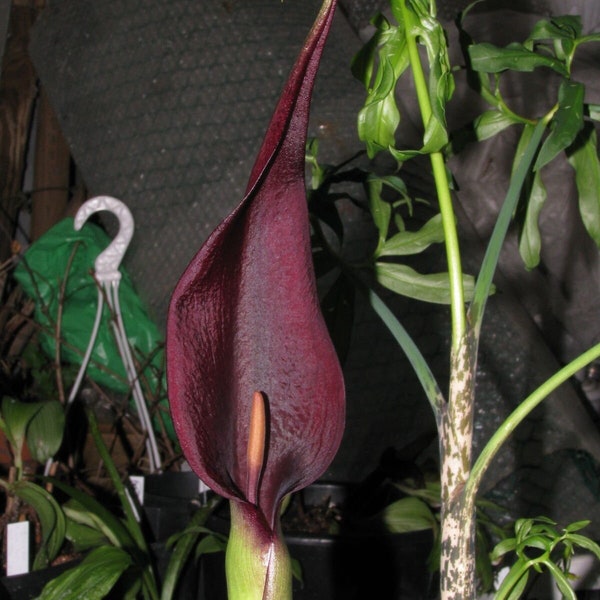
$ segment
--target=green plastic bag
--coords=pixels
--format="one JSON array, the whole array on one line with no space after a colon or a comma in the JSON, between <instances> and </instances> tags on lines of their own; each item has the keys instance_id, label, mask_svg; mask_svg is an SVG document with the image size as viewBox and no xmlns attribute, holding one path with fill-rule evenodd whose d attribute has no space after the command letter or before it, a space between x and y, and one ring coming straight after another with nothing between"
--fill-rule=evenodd
<instances>
[{"instance_id":1,"label":"green plastic bag","mask_svg":"<svg viewBox=\"0 0 600 600\"><path fill-rule=\"evenodd\" d=\"M62 285L64 289L62 308L61 336L63 341L60 350L62 360L80 366L91 335L98 305L98 288L92 275L95 258L111 244L111 239L97 226L87 222L79 232L74 229L72 217L61 221L30 246L15 272L15 277L28 295L36 302L35 319L41 326L40 343L48 356L55 356L55 331ZM158 388L164 390L163 353L162 338L155 323L150 319L126 272L122 267L119 294L123 322L134 355L140 364L146 365L142 372L154 394ZM105 302L103 317L87 371L89 376L100 384L121 393L130 391L125 371L110 325L110 312ZM170 437L174 436L165 398L162 404L163 419Z\"/></svg>"}]
</instances>

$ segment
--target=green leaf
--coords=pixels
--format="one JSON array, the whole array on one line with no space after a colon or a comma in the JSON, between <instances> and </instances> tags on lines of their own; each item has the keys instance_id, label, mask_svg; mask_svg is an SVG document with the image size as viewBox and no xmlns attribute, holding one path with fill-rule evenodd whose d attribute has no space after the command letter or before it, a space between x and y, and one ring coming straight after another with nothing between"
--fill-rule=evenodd
<instances>
[{"instance_id":1,"label":"green leaf","mask_svg":"<svg viewBox=\"0 0 600 600\"><path fill-rule=\"evenodd\" d=\"M558 108L552 120L550 133L544 142L540 150L533 170L538 170L555 158L561 152L571 145L584 124L583 117L583 103L585 87L579 83L565 80L560 85L558 99Z\"/></svg>"},{"instance_id":2,"label":"green leaf","mask_svg":"<svg viewBox=\"0 0 600 600\"><path fill-rule=\"evenodd\" d=\"M491 290L492 282L505 238L521 193L522 187L528 173L542 136L546 125L545 120L540 120L536 126L525 125L517 150L510 185L490 238L478 277L473 301L469 309L469 314L474 331L479 334L487 300Z\"/></svg>"},{"instance_id":3,"label":"green leaf","mask_svg":"<svg viewBox=\"0 0 600 600\"><path fill-rule=\"evenodd\" d=\"M596 32L597 33L593 33L586 35L582 36L578 41L578 44L586 43L591 42L599 42L600 40L600 33Z\"/></svg>"},{"instance_id":4,"label":"green leaf","mask_svg":"<svg viewBox=\"0 0 600 600\"><path fill-rule=\"evenodd\" d=\"M417 18L406 25L414 31L419 41L426 47L429 66L429 93L434 118L439 124L444 133L444 136L447 140L445 113L445 105L452 97L455 86L447 47L446 33L438 20L431 15L429 1L414 0L410 3L411 13ZM427 147L429 136L426 131L424 140Z\"/></svg>"},{"instance_id":5,"label":"green leaf","mask_svg":"<svg viewBox=\"0 0 600 600\"><path fill-rule=\"evenodd\" d=\"M600 121L600 105L598 104L587 104L587 111L591 119L596 121Z\"/></svg>"},{"instance_id":6,"label":"green leaf","mask_svg":"<svg viewBox=\"0 0 600 600\"><path fill-rule=\"evenodd\" d=\"M506 538L508 539L501 540L493 549L490 556L492 561L496 562L506 554L510 552L514 552L516 549L516 538Z\"/></svg>"},{"instance_id":7,"label":"green leaf","mask_svg":"<svg viewBox=\"0 0 600 600\"><path fill-rule=\"evenodd\" d=\"M396 105L395 94L396 82L409 64L406 39L401 28L391 27L384 17L379 16L374 22L379 29L372 39L355 58L353 65L353 73L365 83L368 93L365 103L358 116L358 137L365 142L368 154L371 158L380 151L395 144L395 132L400 120L400 114ZM376 50L378 53L378 66L373 77Z\"/></svg>"},{"instance_id":8,"label":"green leaf","mask_svg":"<svg viewBox=\"0 0 600 600\"><path fill-rule=\"evenodd\" d=\"M381 194L384 182L380 179L371 177L367 183L368 187L369 203L370 211L375 225L378 231L378 242L377 249L383 246L387 237L392 211L391 205L382 198Z\"/></svg>"},{"instance_id":9,"label":"green leaf","mask_svg":"<svg viewBox=\"0 0 600 600\"><path fill-rule=\"evenodd\" d=\"M190 524L182 531L173 534L167 539L166 546L169 548L174 547L178 543L180 539L190 534L204 534L219 538L222 537L226 542L226 538L215 532L211 529L204 526Z\"/></svg>"},{"instance_id":10,"label":"green leaf","mask_svg":"<svg viewBox=\"0 0 600 600\"><path fill-rule=\"evenodd\" d=\"M488 550L488 538L481 526L477 525L476 530L475 555L476 573L481 585L481 591L486 592L494 588L494 572L493 567Z\"/></svg>"},{"instance_id":11,"label":"green leaf","mask_svg":"<svg viewBox=\"0 0 600 600\"><path fill-rule=\"evenodd\" d=\"M519 543L529 535L534 524L534 519L524 518L518 519L515 523L515 535Z\"/></svg>"},{"instance_id":12,"label":"green leaf","mask_svg":"<svg viewBox=\"0 0 600 600\"><path fill-rule=\"evenodd\" d=\"M302 566L299 560L292 558L291 563L292 574L293 578L300 582L302 585L303 581L303 573Z\"/></svg>"},{"instance_id":13,"label":"green leaf","mask_svg":"<svg viewBox=\"0 0 600 600\"><path fill-rule=\"evenodd\" d=\"M575 171L575 179L579 197L579 208L583 223L591 238L600 248L600 164L597 152L597 140L596 133L592 125L586 126L584 131L579 135L575 144L568 150L568 161Z\"/></svg>"},{"instance_id":14,"label":"green leaf","mask_svg":"<svg viewBox=\"0 0 600 600\"><path fill-rule=\"evenodd\" d=\"M125 525L130 536L134 539L137 546L144 554L148 554L148 546L146 540L139 524L136 518L132 504L132 498L127 492L118 472L114 462L100 434L97 421L94 412L88 409L87 413L90 430L92 436L99 454L102 459L113 486L121 503L121 507L125 516ZM135 502L135 494L133 499Z\"/></svg>"},{"instance_id":15,"label":"green leaf","mask_svg":"<svg viewBox=\"0 0 600 600\"><path fill-rule=\"evenodd\" d=\"M476 71L490 73L499 73L506 70L511 70L523 72L530 72L539 67L548 67L568 78L568 73L563 63L555 58L546 55L538 54L526 48L522 43L512 43L505 47L501 48L490 43L480 43L469 46L468 51L470 56L472 68Z\"/></svg>"},{"instance_id":16,"label":"green leaf","mask_svg":"<svg viewBox=\"0 0 600 600\"><path fill-rule=\"evenodd\" d=\"M66 530L66 522L64 514L61 508L49 492L43 488L31 482L22 480L10 487L12 491L35 510L40 520L42 531L42 541L41 546L34 560L33 567L34 571L46 567L58 554L64 542Z\"/></svg>"},{"instance_id":17,"label":"green leaf","mask_svg":"<svg viewBox=\"0 0 600 600\"><path fill-rule=\"evenodd\" d=\"M217 498L213 498L206 507L203 507L194 513L190 524L176 542L164 576L162 591L160 596L161 600L170 600L174 597L179 577L183 569L200 537L201 533L192 530L196 528L203 526L211 513L217 505L219 500Z\"/></svg>"},{"instance_id":18,"label":"green leaf","mask_svg":"<svg viewBox=\"0 0 600 600\"><path fill-rule=\"evenodd\" d=\"M443 137L435 135L433 132L430 137L430 144L426 144L418 150L409 150L405 149L401 150L397 148L388 148L389 153L395 158L398 163L402 163L418 156L422 156L436 152L439 152L443 149L447 142ZM429 121L430 126L439 125L439 121L436 123L433 117ZM438 129L442 133L444 131Z\"/></svg>"},{"instance_id":19,"label":"green leaf","mask_svg":"<svg viewBox=\"0 0 600 600\"><path fill-rule=\"evenodd\" d=\"M476 137L477 140L482 141L494 136L517 122L513 117L498 110L490 110L483 113L475 119L473 126Z\"/></svg>"},{"instance_id":20,"label":"green leaf","mask_svg":"<svg viewBox=\"0 0 600 600\"><path fill-rule=\"evenodd\" d=\"M36 414L42 407L42 403L38 402L32 403L21 402L13 398L6 397L2 399L1 411L3 419L7 429L8 439L16 456L18 453L20 459L28 425Z\"/></svg>"},{"instance_id":21,"label":"green leaf","mask_svg":"<svg viewBox=\"0 0 600 600\"><path fill-rule=\"evenodd\" d=\"M525 549L532 548L546 552L550 552L553 546L553 540L544 535L530 535L525 538L522 543L518 545L517 552L525 554Z\"/></svg>"},{"instance_id":22,"label":"green leaf","mask_svg":"<svg viewBox=\"0 0 600 600\"><path fill-rule=\"evenodd\" d=\"M197 544L195 552L195 558L198 558L204 554L209 554L219 552L224 552L226 548L227 541L220 538L215 535L207 535Z\"/></svg>"},{"instance_id":23,"label":"green leaf","mask_svg":"<svg viewBox=\"0 0 600 600\"><path fill-rule=\"evenodd\" d=\"M428 154L440 151L448 144L449 140L444 117L443 121L439 116L433 113L427 123L425 129L423 138L424 144L420 151L420 154Z\"/></svg>"},{"instance_id":24,"label":"green leaf","mask_svg":"<svg viewBox=\"0 0 600 600\"><path fill-rule=\"evenodd\" d=\"M63 407L60 402L53 400L42 402L41 407L33 417L30 422L27 428L27 444L31 454L34 459L42 464L53 457L59 449L62 443L65 423L65 415Z\"/></svg>"},{"instance_id":25,"label":"green leaf","mask_svg":"<svg viewBox=\"0 0 600 600\"><path fill-rule=\"evenodd\" d=\"M113 546L103 546L94 550L77 566L56 577L45 586L38 600L100 600L107 595L127 568L132 565L132 560L128 553L121 549Z\"/></svg>"},{"instance_id":26,"label":"green leaf","mask_svg":"<svg viewBox=\"0 0 600 600\"><path fill-rule=\"evenodd\" d=\"M577 596L568 581L567 577L557 565L550 561L544 561L544 564L550 572L564 599L573 600L577 600Z\"/></svg>"},{"instance_id":27,"label":"green leaf","mask_svg":"<svg viewBox=\"0 0 600 600\"><path fill-rule=\"evenodd\" d=\"M409 194L405 183L399 176L395 175L379 176L371 174L366 181L368 192L370 212L378 231L378 244L375 252L375 256L384 243L388 234L393 208L399 204L406 204L411 215L413 201ZM384 186L385 186L401 195L402 200L391 203L382 198L382 193ZM398 229L404 230L404 223L400 215L396 212L395 216Z\"/></svg>"},{"instance_id":28,"label":"green leaf","mask_svg":"<svg viewBox=\"0 0 600 600\"><path fill-rule=\"evenodd\" d=\"M371 306L386 326L400 347L405 353L415 372L431 406L436 419L440 418L442 408L445 404L445 398L427 362L411 337L393 313L374 291L359 284L359 289L366 293Z\"/></svg>"},{"instance_id":29,"label":"green leaf","mask_svg":"<svg viewBox=\"0 0 600 600\"><path fill-rule=\"evenodd\" d=\"M433 115L432 115L427 124L424 139L424 146L417 150L390 148L388 150L398 163L402 163L418 156L426 155L441 151L444 149L448 142L448 136L444 125Z\"/></svg>"},{"instance_id":30,"label":"green leaf","mask_svg":"<svg viewBox=\"0 0 600 600\"><path fill-rule=\"evenodd\" d=\"M567 15L563 16L555 17L550 20L543 19L537 22L528 38L530 40L545 40L564 39L575 40L581 35L582 29L581 16L576 16Z\"/></svg>"},{"instance_id":31,"label":"green leaf","mask_svg":"<svg viewBox=\"0 0 600 600\"><path fill-rule=\"evenodd\" d=\"M306 163L311 166L311 191L317 190L322 185L324 181L326 169L321 166L318 161L319 142L318 138L312 137L307 140L305 158Z\"/></svg>"},{"instance_id":32,"label":"green leaf","mask_svg":"<svg viewBox=\"0 0 600 600\"><path fill-rule=\"evenodd\" d=\"M577 521L570 524L565 527L564 531L570 533L572 533L583 529L587 527L591 522L590 520L580 520L582 521Z\"/></svg>"},{"instance_id":33,"label":"green leaf","mask_svg":"<svg viewBox=\"0 0 600 600\"><path fill-rule=\"evenodd\" d=\"M388 531L395 533L401 533L431 529L437 530L438 524L436 519L428 505L421 500L415 497L410 496L396 501L386 506L382 514L382 517Z\"/></svg>"},{"instance_id":34,"label":"green leaf","mask_svg":"<svg viewBox=\"0 0 600 600\"><path fill-rule=\"evenodd\" d=\"M599 561L600 559L600 546L595 542L589 538L585 536L578 534L569 534L569 541L570 541L577 546L582 549L584 549L594 554Z\"/></svg>"},{"instance_id":35,"label":"green leaf","mask_svg":"<svg viewBox=\"0 0 600 600\"><path fill-rule=\"evenodd\" d=\"M527 269L533 269L539 264L541 247L541 236L539 228L539 217L544 204L547 198L546 190L541 178L540 171L534 173L530 192L527 203L524 222L521 229L519 241L519 251L523 261Z\"/></svg>"},{"instance_id":36,"label":"green leaf","mask_svg":"<svg viewBox=\"0 0 600 600\"><path fill-rule=\"evenodd\" d=\"M385 175L381 176L370 174L369 180L381 181L384 185L397 192L406 202L410 207L412 200L409 195L407 186L403 179L397 175Z\"/></svg>"},{"instance_id":37,"label":"green leaf","mask_svg":"<svg viewBox=\"0 0 600 600\"><path fill-rule=\"evenodd\" d=\"M441 502L441 484L437 481L430 481L425 483L425 487L415 487L412 485L401 482L397 483L396 487L401 491L407 495L421 499L430 506L439 506Z\"/></svg>"},{"instance_id":38,"label":"green leaf","mask_svg":"<svg viewBox=\"0 0 600 600\"><path fill-rule=\"evenodd\" d=\"M454 80L448 54L445 32L441 25L430 13L428 3L421 0L413 0L406 4L406 22L402 22L405 14L399 7L392 4L392 9L396 18L401 25L399 29L405 39L407 32L425 46L429 65L428 95L431 106L431 114L427 116L423 140L423 147L419 150L399 150L390 146L389 150L398 162L403 162L421 154L427 154L440 151L448 144L448 135L446 127L445 107L454 90ZM406 51L406 62L410 63L407 46Z\"/></svg>"},{"instance_id":39,"label":"green leaf","mask_svg":"<svg viewBox=\"0 0 600 600\"><path fill-rule=\"evenodd\" d=\"M111 526L114 523L113 518L118 523L117 530L123 527L119 521L110 513L111 518L107 524L103 518L106 514L85 508L81 503L73 499L71 499L63 504L63 510L69 522L90 528L106 539L112 544L119 547L123 545L124 540L115 532ZM96 502L96 499L91 498L92 502Z\"/></svg>"},{"instance_id":40,"label":"green leaf","mask_svg":"<svg viewBox=\"0 0 600 600\"><path fill-rule=\"evenodd\" d=\"M366 143L368 157L372 158L380 151L395 144L395 132L400 120L400 115L396 102L394 93L396 80L393 67L389 61L385 61L380 66L378 72L379 78L377 85L369 95L363 108L358 113L358 130L359 138Z\"/></svg>"},{"instance_id":41,"label":"green leaf","mask_svg":"<svg viewBox=\"0 0 600 600\"><path fill-rule=\"evenodd\" d=\"M437 214L432 218L418 231L403 231L399 232L386 241L385 241L380 250L376 252L375 257L386 256L397 256L418 254L434 243L440 243L444 241L444 233L441 214Z\"/></svg>"},{"instance_id":42,"label":"green leaf","mask_svg":"<svg viewBox=\"0 0 600 600\"><path fill-rule=\"evenodd\" d=\"M529 577L529 572L527 566L523 561L519 559L515 563L510 569L508 573L501 583L495 595L495 600L518 600L521 596L527 584Z\"/></svg>"},{"instance_id":43,"label":"green leaf","mask_svg":"<svg viewBox=\"0 0 600 600\"><path fill-rule=\"evenodd\" d=\"M106 536L101 533L98 529L80 523L67 517L66 526L66 537L72 544L75 552L81 552L103 545L107 545L109 541Z\"/></svg>"},{"instance_id":44,"label":"green leaf","mask_svg":"<svg viewBox=\"0 0 600 600\"><path fill-rule=\"evenodd\" d=\"M440 304L450 304L450 287L448 273L422 274L405 265L382 262L376 262L374 268L376 279L382 285L398 294L419 300ZM474 283L472 276L464 275L463 282L466 302L473 297Z\"/></svg>"},{"instance_id":45,"label":"green leaf","mask_svg":"<svg viewBox=\"0 0 600 600\"><path fill-rule=\"evenodd\" d=\"M96 528L109 538L111 542L117 546L132 550L136 548L136 544L132 536L124 524L101 503L94 498L73 487L68 485L61 481L53 478L44 478L77 502L67 502L64 509L70 518L80 523Z\"/></svg>"},{"instance_id":46,"label":"green leaf","mask_svg":"<svg viewBox=\"0 0 600 600\"><path fill-rule=\"evenodd\" d=\"M370 23L375 27L376 31L368 42L364 44L351 61L351 71L354 77L360 81L364 86L366 90L370 89L375 70L377 50L380 46L385 45L390 36L396 35L386 17L379 12L372 18Z\"/></svg>"}]
</instances>

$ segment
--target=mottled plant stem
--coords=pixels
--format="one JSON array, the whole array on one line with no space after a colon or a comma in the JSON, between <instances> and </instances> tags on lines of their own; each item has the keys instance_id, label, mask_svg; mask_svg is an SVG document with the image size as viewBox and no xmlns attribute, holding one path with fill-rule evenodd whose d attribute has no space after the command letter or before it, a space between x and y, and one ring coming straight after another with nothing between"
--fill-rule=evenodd
<instances>
[{"instance_id":1,"label":"mottled plant stem","mask_svg":"<svg viewBox=\"0 0 600 600\"><path fill-rule=\"evenodd\" d=\"M473 497L464 495L465 485L469 477L471 465L475 369L477 352L473 331L466 319L461 258L457 229L444 156L440 151L431 153L430 158L443 225L451 294L450 306L452 329L450 386L447 403L441 407L438 417L438 429L440 441L442 510L442 532L440 566L441 572L441 600L471 600L475 594L475 517ZM414 16L407 8L406 0L400 1L411 68L421 115L425 127L432 113L432 105L417 47L413 24Z\"/></svg>"},{"instance_id":2,"label":"mottled plant stem","mask_svg":"<svg viewBox=\"0 0 600 600\"><path fill-rule=\"evenodd\" d=\"M474 557L475 523L474 496L468 496L464 493L471 467L473 420L475 358L473 336L467 333L452 354L449 400L442 412L440 434L442 514L442 530L440 568L440 588L442 600L469 600L475 597L475 561Z\"/></svg>"}]
</instances>

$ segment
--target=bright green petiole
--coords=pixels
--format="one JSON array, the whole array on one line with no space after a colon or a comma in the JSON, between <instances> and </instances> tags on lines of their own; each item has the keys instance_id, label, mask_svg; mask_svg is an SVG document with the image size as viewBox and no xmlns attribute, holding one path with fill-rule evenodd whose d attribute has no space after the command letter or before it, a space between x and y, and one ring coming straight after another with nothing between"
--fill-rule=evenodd
<instances>
[{"instance_id":1,"label":"bright green petiole","mask_svg":"<svg viewBox=\"0 0 600 600\"><path fill-rule=\"evenodd\" d=\"M452 329L452 347L456 351L466 329L466 315L464 297L462 267L456 223L452 202L449 183L443 154L439 151L431 153L430 157L443 225L450 282ZM417 98L423 122L426 127L432 115L432 108L426 81L418 51L416 39L414 33L414 14L406 7L406 0L402 0L401 5L410 63L414 79Z\"/></svg>"},{"instance_id":2,"label":"bright green petiole","mask_svg":"<svg viewBox=\"0 0 600 600\"><path fill-rule=\"evenodd\" d=\"M282 536L279 532L270 530L257 512L250 509L249 505L234 500L230 502L231 508L231 529L226 552L226 575L229 600L292 600L292 572L290 556Z\"/></svg>"}]
</instances>

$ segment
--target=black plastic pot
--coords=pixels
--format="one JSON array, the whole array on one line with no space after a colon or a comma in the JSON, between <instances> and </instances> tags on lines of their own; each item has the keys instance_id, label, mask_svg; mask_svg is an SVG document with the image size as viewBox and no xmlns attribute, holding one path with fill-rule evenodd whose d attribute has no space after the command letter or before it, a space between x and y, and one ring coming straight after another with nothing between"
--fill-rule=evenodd
<instances>
[{"instance_id":1,"label":"black plastic pot","mask_svg":"<svg viewBox=\"0 0 600 600\"><path fill-rule=\"evenodd\" d=\"M181 532L189 523L192 515L197 506L199 483L199 478L192 472L166 472L159 474L145 476L144 511L145 519L156 541L151 547L159 579L162 579L167 568L173 549L167 549L165 543L171 535ZM176 597L188 600L195 600L201 597L199 578L199 569L192 555L180 576L176 592Z\"/></svg>"},{"instance_id":2,"label":"black plastic pot","mask_svg":"<svg viewBox=\"0 0 600 600\"><path fill-rule=\"evenodd\" d=\"M198 500L199 479L193 472L167 472L159 474L145 476L144 511L146 519L156 541L165 541L173 534L181 531L187 526L194 509L192 502Z\"/></svg>"},{"instance_id":3,"label":"black plastic pot","mask_svg":"<svg viewBox=\"0 0 600 600\"><path fill-rule=\"evenodd\" d=\"M50 581L70 568L76 565L80 561L71 561L63 564L20 575L0 577L0 598L3 600L32 600L40 595L44 586Z\"/></svg>"},{"instance_id":4,"label":"black plastic pot","mask_svg":"<svg viewBox=\"0 0 600 600\"><path fill-rule=\"evenodd\" d=\"M79 559L60 565L21 575L0 578L0 600L32 600L38 597L46 584L67 570L77 565ZM180 576L176 590L177 598L192 600L200 599L201 595L199 577L199 571L193 561L189 561ZM159 580L163 578L172 553L172 549L167 549L165 543L153 543L150 548ZM119 600L121 593L118 586L107 597L113 600Z\"/></svg>"},{"instance_id":5,"label":"black plastic pot","mask_svg":"<svg viewBox=\"0 0 600 600\"><path fill-rule=\"evenodd\" d=\"M285 536L291 557L301 562L303 582L293 580L293 600L363 600L370 597L379 600L423 600L427 598L431 582L431 575L427 567L427 559L433 547L433 537L430 531L425 531L402 534L392 534L379 530L344 531L343 525L340 533L333 535L296 534ZM203 583L205 600L223 600L227 599L223 553L203 557ZM329 499L343 504L349 488L335 484L316 484L304 490L304 504L317 506ZM216 518L208 526L217 529L228 528L227 524Z\"/></svg>"}]
</instances>

